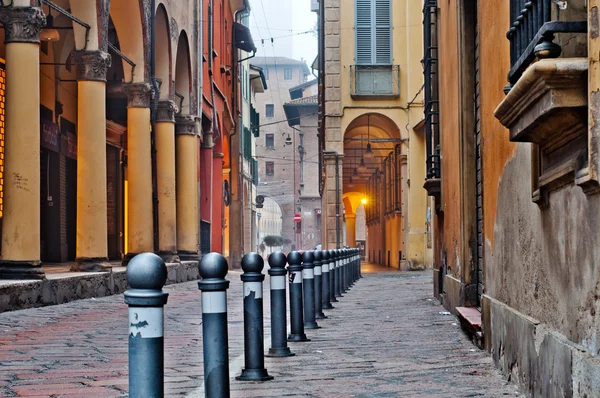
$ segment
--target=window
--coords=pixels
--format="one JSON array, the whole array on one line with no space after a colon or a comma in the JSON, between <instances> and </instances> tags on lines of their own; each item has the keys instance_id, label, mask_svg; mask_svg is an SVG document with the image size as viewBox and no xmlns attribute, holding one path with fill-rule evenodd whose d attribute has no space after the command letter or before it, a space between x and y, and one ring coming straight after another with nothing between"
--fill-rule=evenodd
<instances>
[{"instance_id":1,"label":"window","mask_svg":"<svg viewBox=\"0 0 600 398\"><path fill-rule=\"evenodd\" d=\"M291 80L292 78L292 69L290 68L284 68L284 80Z\"/></svg>"},{"instance_id":2,"label":"window","mask_svg":"<svg viewBox=\"0 0 600 398\"><path fill-rule=\"evenodd\" d=\"M274 105L272 104L266 104L265 113L267 118L268 117L274 117Z\"/></svg>"},{"instance_id":3,"label":"window","mask_svg":"<svg viewBox=\"0 0 600 398\"><path fill-rule=\"evenodd\" d=\"M266 134L265 137L265 145L267 149L274 149L274 134Z\"/></svg>"},{"instance_id":4,"label":"window","mask_svg":"<svg viewBox=\"0 0 600 398\"><path fill-rule=\"evenodd\" d=\"M274 176L274 162L270 161L271 162L266 162L266 175L269 176Z\"/></svg>"},{"instance_id":5,"label":"window","mask_svg":"<svg viewBox=\"0 0 600 398\"><path fill-rule=\"evenodd\" d=\"M356 45L356 64L361 65L392 65L392 39L391 8L391 0L355 0L355 23L356 29L355 33Z\"/></svg>"}]
</instances>

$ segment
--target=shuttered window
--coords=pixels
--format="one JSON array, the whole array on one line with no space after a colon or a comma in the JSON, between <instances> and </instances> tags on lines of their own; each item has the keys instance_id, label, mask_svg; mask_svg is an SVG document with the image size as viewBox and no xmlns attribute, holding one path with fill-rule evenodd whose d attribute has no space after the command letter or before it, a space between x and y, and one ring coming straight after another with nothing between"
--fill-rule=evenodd
<instances>
[{"instance_id":1,"label":"shuttered window","mask_svg":"<svg viewBox=\"0 0 600 398\"><path fill-rule=\"evenodd\" d=\"M392 27L391 0L355 0L356 54L356 63L359 65L392 65Z\"/></svg>"}]
</instances>

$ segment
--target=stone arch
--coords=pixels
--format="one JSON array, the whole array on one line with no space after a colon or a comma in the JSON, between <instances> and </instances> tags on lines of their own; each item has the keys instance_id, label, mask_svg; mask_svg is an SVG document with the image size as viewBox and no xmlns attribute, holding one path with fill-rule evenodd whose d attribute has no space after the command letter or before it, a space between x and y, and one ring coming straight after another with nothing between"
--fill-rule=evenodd
<instances>
[{"instance_id":1,"label":"stone arch","mask_svg":"<svg viewBox=\"0 0 600 398\"><path fill-rule=\"evenodd\" d=\"M191 87L192 78L191 75L191 62L189 42L186 31L182 30L179 37L177 47L175 73L175 91L184 97L182 101L180 98L175 98L177 105L180 106L180 110L182 114L190 114L190 101L192 92Z\"/></svg>"},{"instance_id":2,"label":"stone arch","mask_svg":"<svg viewBox=\"0 0 600 398\"><path fill-rule=\"evenodd\" d=\"M120 0L110 2L110 7L109 14L117 32L121 52L135 63L135 69L133 72L133 82L142 82L146 80L146 56L144 43L146 43L145 37L146 25L142 12L143 2L139 0ZM124 60L122 60L124 70L129 72L125 72L125 77L126 81L131 80L131 66ZM112 62L118 62L114 58Z\"/></svg>"},{"instance_id":3,"label":"stone arch","mask_svg":"<svg viewBox=\"0 0 600 398\"><path fill-rule=\"evenodd\" d=\"M156 77L161 80L160 99L164 100L172 98L172 61L172 57L171 38L169 24L169 19L167 11L163 4L159 4L156 11L155 20L155 40L156 40L154 53L155 59L155 71Z\"/></svg>"}]
</instances>

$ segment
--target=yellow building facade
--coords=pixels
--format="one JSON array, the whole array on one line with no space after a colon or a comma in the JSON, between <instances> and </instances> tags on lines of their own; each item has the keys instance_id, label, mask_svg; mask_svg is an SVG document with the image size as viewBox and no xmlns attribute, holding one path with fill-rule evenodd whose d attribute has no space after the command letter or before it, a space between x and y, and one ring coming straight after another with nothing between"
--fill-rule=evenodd
<instances>
[{"instance_id":1,"label":"yellow building facade","mask_svg":"<svg viewBox=\"0 0 600 398\"><path fill-rule=\"evenodd\" d=\"M321 39L318 63L320 72L322 101L321 114L322 154L321 188L323 200L323 216L324 246L329 249L342 246L345 226L346 245L356 247L356 209L364 202L367 227L365 260L396 268L411 269L430 265L432 260L428 242L427 212L430 204L423 186L425 178L425 139L423 127L423 69L421 64L422 44L422 17L421 6L418 2L381 0L357 0L347 1L333 0L320 4L320 23L324 34Z\"/></svg>"},{"instance_id":2,"label":"yellow building facade","mask_svg":"<svg viewBox=\"0 0 600 398\"><path fill-rule=\"evenodd\" d=\"M199 35L200 9L196 1L84 0L15 0L0 6L0 38L1 78L2 128L1 177L2 197L0 279L45 278L41 263L73 262L73 271L104 271L111 260L120 261L141 252L159 252L168 261L184 258L197 258L199 242L198 207L198 150L201 141L198 96L200 78Z\"/></svg>"}]
</instances>

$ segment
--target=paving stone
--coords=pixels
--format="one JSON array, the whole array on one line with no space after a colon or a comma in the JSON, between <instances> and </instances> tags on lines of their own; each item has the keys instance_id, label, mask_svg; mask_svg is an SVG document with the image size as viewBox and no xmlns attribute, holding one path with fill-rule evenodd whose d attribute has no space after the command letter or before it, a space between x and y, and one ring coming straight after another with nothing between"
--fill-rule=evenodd
<instances>
[{"instance_id":1,"label":"paving stone","mask_svg":"<svg viewBox=\"0 0 600 398\"><path fill-rule=\"evenodd\" d=\"M507 383L495 368L487 352L476 349L460 330L456 318L439 314L443 309L431 295L432 272L394 272L365 264L365 275L327 314L330 318L318 321L322 329L306 331L312 342L289 344L296 357L265 359L267 369L276 379L263 383L231 381L232 397L488 397L520 396L515 386ZM50 396L127 397L128 375L127 346L127 308L121 295L96 299L82 300L55 306L0 313L0 396ZM165 396L196 396L203 379L200 291L194 281L165 287L170 294L165 314ZM239 375L243 363L243 317L241 284L238 271L230 271L228 278L231 282L228 298L231 376ZM269 348L268 276L264 288L266 349Z\"/></svg>"}]
</instances>

